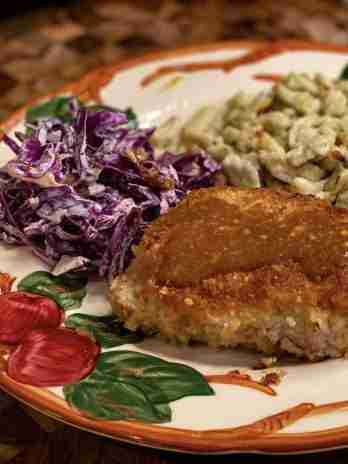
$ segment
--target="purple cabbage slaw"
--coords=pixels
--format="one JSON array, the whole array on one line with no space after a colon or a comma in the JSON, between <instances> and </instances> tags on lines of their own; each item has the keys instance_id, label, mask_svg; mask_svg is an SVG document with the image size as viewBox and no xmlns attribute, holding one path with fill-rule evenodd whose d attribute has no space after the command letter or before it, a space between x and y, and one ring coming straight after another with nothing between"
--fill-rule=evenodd
<instances>
[{"instance_id":1,"label":"purple cabbage slaw","mask_svg":"<svg viewBox=\"0 0 348 464\"><path fill-rule=\"evenodd\" d=\"M116 110L92 110L72 99L70 104L71 122L51 117L38 120L35 124L27 124L27 133L15 133L17 141L6 135L2 139L17 156L0 170L0 239L9 244L26 245L51 267L61 268L62 260L70 271L81 266L111 280L114 276L124 271L132 258L132 246L139 242L148 223L178 203L190 190L214 185L216 175L220 170L219 165L204 152L177 154L165 153L156 159L150 138L155 129L140 129L129 126L126 113Z\"/></svg>"}]
</instances>

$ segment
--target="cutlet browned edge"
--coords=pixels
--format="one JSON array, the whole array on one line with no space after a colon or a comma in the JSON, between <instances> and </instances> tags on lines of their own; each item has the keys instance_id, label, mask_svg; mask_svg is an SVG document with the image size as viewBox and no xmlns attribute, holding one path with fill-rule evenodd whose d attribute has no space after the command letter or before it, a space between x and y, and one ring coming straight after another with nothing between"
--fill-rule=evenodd
<instances>
[{"instance_id":1,"label":"cutlet browned edge","mask_svg":"<svg viewBox=\"0 0 348 464\"><path fill-rule=\"evenodd\" d=\"M183 341L200 340L215 346L252 346L268 353L283 351L295 352L298 347L298 355L306 355L312 358L342 355L348 348L348 337L337 347L337 340L325 339L320 347L316 347L320 340L320 332L328 325L344 327L347 333L346 320L348 316L348 268L344 266L332 267L331 272L318 278L307 275L300 264L290 259L282 262L259 267L248 271L235 271L209 277L189 285L177 286L172 282L160 281L149 266L155 260L159 241L163 239L171 225L171 211L151 224L136 251L136 258L126 273L115 280L112 290L112 303L118 314L130 328L141 328L148 332L159 330L166 338ZM232 188L214 188L193 192L176 208L188 212L199 203L216 196L222 198L231 195L249 196L260 199L266 205L279 201L300 211L306 207L315 210L325 211L325 218L348 230L348 215L346 211L331 207L327 202L296 194L261 189L250 191ZM258 336L265 330L261 326L269 318L282 318L298 328L306 327L310 348L307 352L305 337L300 333L300 346L296 346L297 335L291 327L285 331L290 340L280 347L282 335ZM142 261L145 255L150 256L150 261ZM253 319L261 320L260 327ZM248 343L249 330L253 332ZM306 217L305 212L302 219L305 225ZM245 332L238 332L242 326ZM295 348L289 347L290 342Z\"/></svg>"}]
</instances>

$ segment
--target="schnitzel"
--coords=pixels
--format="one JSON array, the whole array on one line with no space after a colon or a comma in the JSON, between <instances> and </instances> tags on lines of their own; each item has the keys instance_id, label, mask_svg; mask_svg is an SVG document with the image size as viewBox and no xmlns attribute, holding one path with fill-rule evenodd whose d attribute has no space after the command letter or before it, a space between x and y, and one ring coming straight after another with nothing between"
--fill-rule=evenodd
<instances>
[{"instance_id":1,"label":"schnitzel","mask_svg":"<svg viewBox=\"0 0 348 464\"><path fill-rule=\"evenodd\" d=\"M311 359L344 356L348 350L348 213L345 209L334 208L324 201L305 196L266 189L243 189L224 187L198 190L192 193L178 206L156 220L147 228L143 239L135 251L135 258L126 272L115 279L111 288L111 299L115 313L123 320L129 329L141 329L148 333L158 333L167 339L187 343L191 341L203 342L215 347L249 347L269 354L286 352Z\"/></svg>"}]
</instances>

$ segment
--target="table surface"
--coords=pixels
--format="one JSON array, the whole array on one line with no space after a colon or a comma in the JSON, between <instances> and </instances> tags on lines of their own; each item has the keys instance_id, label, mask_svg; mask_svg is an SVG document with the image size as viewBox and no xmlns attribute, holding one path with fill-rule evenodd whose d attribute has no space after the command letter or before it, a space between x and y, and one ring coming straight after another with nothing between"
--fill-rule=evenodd
<instances>
[{"instance_id":1,"label":"table surface","mask_svg":"<svg viewBox=\"0 0 348 464\"><path fill-rule=\"evenodd\" d=\"M78 78L91 68L157 49L167 49L180 46L232 39L255 39L302 38L340 44L348 44L348 2L331 0L286 0L275 2L271 0L145 0L141 1L81 0L66 8L45 8L5 20L0 25L0 121L30 98L47 93L65 83ZM10 462L14 464L109 464L113 463L168 464L192 462L193 457L158 451L122 444L62 425L38 414L5 396L0 396L0 462ZM327 453L293 457L252 456L247 462L272 464L281 461L285 464L292 462L311 464L344 462L348 457L348 451L341 450ZM200 457L198 462L231 463L231 459L238 459L244 456L236 457Z\"/></svg>"}]
</instances>

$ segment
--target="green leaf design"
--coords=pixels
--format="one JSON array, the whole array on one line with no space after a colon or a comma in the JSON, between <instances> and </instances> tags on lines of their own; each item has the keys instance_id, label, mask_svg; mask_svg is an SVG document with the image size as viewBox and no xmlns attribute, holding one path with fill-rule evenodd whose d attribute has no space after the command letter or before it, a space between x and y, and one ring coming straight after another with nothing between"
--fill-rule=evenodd
<instances>
[{"instance_id":1,"label":"green leaf design","mask_svg":"<svg viewBox=\"0 0 348 464\"><path fill-rule=\"evenodd\" d=\"M127 116L128 120L128 126L132 129L138 128L138 124L139 125L137 116L133 109L130 107L128 108L127 108L125 112Z\"/></svg>"},{"instance_id":2,"label":"green leaf design","mask_svg":"<svg viewBox=\"0 0 348 464\"><path fill-rule=\"evenodd\" d=\"M340 76L338 77L341 79L348 79L348 64L346 65L345 66L341 72Z\"/></svg>"},{"instance_id":3,"label":"green leaf design","mask_svg":"<svg viewBox=\"0 0 348 464\"><path fill-rule=\"evenodd\" d=\"M19 290L42 295L52 299L61 307L65 310L75 309L80 307L83 299L86 295L86 289L87 279L79 274L68 273L58 276L54 276L50 273L45 271L37 271L27 276L19 282L18 287Z\"/></svg>"},{"instance_id":4,"label":"green leaf design","mask_svg":"<svg viewBox=\"0 0 348 464\"><path fill-rule=\"evenodd\" d=\"M169 405L154 405L147 397L142 390L133 385L121 382L117 380L107 381L95 381L93 375L77 384L68 385L64 387L65 398L71 405L92 417L107 420L139 420L147 422L154 422L161 423L171 421L171 411Z\"/></svg>"},{"instance_id":5,"label":"green leaf design","mask_svg":"<svg viewBox=\"0 0 348 464\"><path fill-rule=\"evenodd\" d=\"M56 97L38 105L32 107L27 110L26 117L26 122L34 123L41 119L45 118L54 117L58 118L66 122L70 121L72 118L71 112L69 107L69 103L70 97Z\"/></svg>"},{"instance_id":6,"label":"green leaf design","mask_svg":"<svg viewBox=\"0 0 348 464\"><path fill-rule=\"evenodd\" d=\"M100 355L96 368L91 375L79 383L64 387L65 398L71 405L92 417L109 420L140 420L150 422L166 422L171 420L171 410L168 403L188 395L211 395L215 393L201 374L197 371L185 365L165 361L153 356L137 352L116 350L107 352Z\"/></svg>"},{"instance_id":7,"label":"green leaf design","mask_svg":"<svg viewBox=\"0 0 348 464\"><path fill-rule=\"evenodd\" d=\"M99 317L85 314L74 314L65 321L65 326L90 334L104 348L109 348L118 346L129 343L136 343L144 339L139 333L132 332L126 329L120 321L114 317L110 316Z\"/></svg>"},{"instance_id":8,"label":"green leaf design","mask_svg":"<svg viewBox=\"0 0 348 464\"><path fill-rule=\"evenodd\" d=\"M133 351L114 351L105 353L99 357L94 374L96 378L107 378L111 380L117 380L136 386L144 392L153 403L167 403L181 398L187 396L210 395L214 395L214 392L203 376L196 370L183 364L167 362L157 357Z\"/></svg>"}]
</instances>

